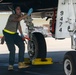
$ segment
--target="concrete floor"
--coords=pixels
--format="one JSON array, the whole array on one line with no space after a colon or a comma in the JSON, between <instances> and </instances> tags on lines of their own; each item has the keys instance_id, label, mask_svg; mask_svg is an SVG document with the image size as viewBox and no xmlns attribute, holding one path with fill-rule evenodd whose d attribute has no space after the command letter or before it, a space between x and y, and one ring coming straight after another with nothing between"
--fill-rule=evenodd
<instances>
[{"instance_id":1,"label":"concrete floor","mask_svg":"<svg viewBox=\"0 0 76 75\"><path fill-rule=\"evenodd\" d=\"M66 52L62 51L63 52L49 52L47 53L47 57L52 57L53 59L54 64L52 65L36 66L30 65L30 67L22 70L20 71L19 72L17 65L18 67L17 62L18 56L17 58L18 54L16 54L16 59L14 69L14 71L10 72L7 70L8 66L8 54L0 54L0 75L65 75L63 70L63 66L62 61L63 63L64 54L67 52L65 51ZM28 57L26 53L25 55L27 57Z\"/></svg>"},{"instance_id":2,"label":"concrete floor","mask_svg":"<svg viewBox=\"0 0 76 75\"><path fill-rule=\"evenodd\" d=\"M71 47L71 42L70 38L63 40L56 40L52 38L46 38L47 50L48 54L47 52L47 57L51 57L53 60L54 64L52 65L38 66L36 66L30 65L30 67L25 69L22 71L18 71L18 66L17 68L18 64L17 66L18 60L17 62L18 58L18 53L17 55L18 51L18 47L16 50L16 59L15 63L14 70L13 72L10 72L7 70L8 66L8 62L9 54L8 56L9 52L6 46L6 44L2 45L0 45L0 75L65 75L63 69L63 59L66 52L72 50ZM26 48L26 52L25 57L28 57L27 50ZM27 49L27 46L26 47Z\"/></svg>"}]
</instances>

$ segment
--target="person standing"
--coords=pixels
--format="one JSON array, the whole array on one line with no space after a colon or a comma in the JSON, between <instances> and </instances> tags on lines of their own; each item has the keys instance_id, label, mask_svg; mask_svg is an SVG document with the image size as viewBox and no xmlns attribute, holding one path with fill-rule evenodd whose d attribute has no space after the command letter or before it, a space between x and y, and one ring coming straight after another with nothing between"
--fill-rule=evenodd
<instances>
[{"instance_id":1,"label":"person standing","mask_svg":"<svg viewBox=\"0 0 76 75\"><path fill-rule=\"evenodd\" d=\"M21 14L21 10L20 6L16 6L14 10L15 10L15 14L11 14L8 19L7 23L3 31L3 32L5 39L9 52L9 63L8 70L13 70L14 69L15 55L15 45L17 45L19 49L19 57L18 62L19 60L18 67L19 69L29 67L29 66L24 63L24 56L25 48L24 41L22 39L24 36L22 32L22 27L21 29L20 21L24 19L28 16L31 15L32 11L30 9L27 15L23 15ZM18 35L17 30L19 30L19 31L21 35L21 36Z\"/></svg>"}]
</instances>

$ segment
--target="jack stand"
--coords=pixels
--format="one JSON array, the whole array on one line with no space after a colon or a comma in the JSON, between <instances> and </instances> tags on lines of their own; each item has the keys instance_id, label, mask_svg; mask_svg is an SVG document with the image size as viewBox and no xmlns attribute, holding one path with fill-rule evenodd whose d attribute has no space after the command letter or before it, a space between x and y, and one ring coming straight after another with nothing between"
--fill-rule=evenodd
<instances>
[{"instance_id":1,"label":"jack stand","mask_svg":"<svg viewBox=\"0 0 76 75\"><path fill-rule=\"evenodd\" d=\"M32 61L32 65L48 65L53 64L52 58L45 58L45 60L42 60L41 58L37 58L33 60Z\"/></svg>"},{"instance_id":2,"label":"jack stand","mask_svg":"<svg viewBox=\"0 0 76 75\"><path fill-rule=\"evenodd\" d=\"M53 64L53 62L52 58L45 58L45 60L41 59L42 58L37 58L33 60L31 61L33 62L31 62L29 58L25 58L24 60L25 64L31 64L32 63L32 65L49 65Z\"/></svg>"}]
</instances>

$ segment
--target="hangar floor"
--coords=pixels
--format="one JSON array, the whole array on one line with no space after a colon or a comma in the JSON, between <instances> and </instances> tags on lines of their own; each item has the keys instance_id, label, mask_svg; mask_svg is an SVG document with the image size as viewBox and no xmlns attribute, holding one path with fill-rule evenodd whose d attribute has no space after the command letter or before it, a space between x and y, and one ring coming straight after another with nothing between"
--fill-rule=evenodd
<instances>
[{"instance_id":1,"label":"hangar floor","mask_svg":"<svg viewBox=\"0 0 76 75\"><path fill-rule=\"evenodd\" d=\"M48 57L52 57L54 64L53 65L39 66L34 66L30 65L30 67L26 69L25 69L22 71L18 71L17 65L18 66L17 64L18 60L17 62L18 56L18 54L16 54L15 69L14 67L15 71L11 72L10 73L7 69L8 65L8 56L9 58L8 53L9 53L7 48L6 45L7 44L1 45L0 46L0 75L65 75L63 71L63 65L62 61L63 63L64 54L68 51L72 50L71 47L71 42L70 38L68 38L64 40L56 40L52 38L46 38L47 48L47 53L48 51L47 56ZM25 57L28 57L27 50L26 51ZM16 50L17 52L15 53L18 53L18 49Z\"/></svg>"},{"instance_id":2,"label":"hangar floor","mask_svg":"<svg viewBox=\"0 0 76 75\"><path fill-rule=\"evenodd\" d=\"M17 58L18 54L16 54L16 59L15 64L14 71L10 72L7 70L8 64L8 54L0 54L0 75L65 75L63 71L63 63L62 65L64 54L67 52L65 51L60 51L62 52L58 51L60 52L49 52L47 53L47 57L52 57L53 59L54 64L52 65L38 66L36 66L30 65L30 67L22 70L20 72L17 67L18 66L17 63L17 59L18 57ZM27 57L27 54L24 55Z\"/></svg>"}]
</instances>

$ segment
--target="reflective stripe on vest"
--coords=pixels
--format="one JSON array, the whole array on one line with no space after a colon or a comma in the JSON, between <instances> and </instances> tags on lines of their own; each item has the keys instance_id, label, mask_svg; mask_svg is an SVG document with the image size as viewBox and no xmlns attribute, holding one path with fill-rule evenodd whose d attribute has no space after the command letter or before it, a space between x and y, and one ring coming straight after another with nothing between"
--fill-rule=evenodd
<instances>
[{"instance_id":1,"label":"reflective stripe on vest","mask_svg":"<svg viewBox=\"0 0 76 75\"><path fill-rule=\"evenodd\" d=\"M6 29L4 29L4 31L10 34L15 34L17 32L13 32Z\"/></svg>"}]
</instances>

